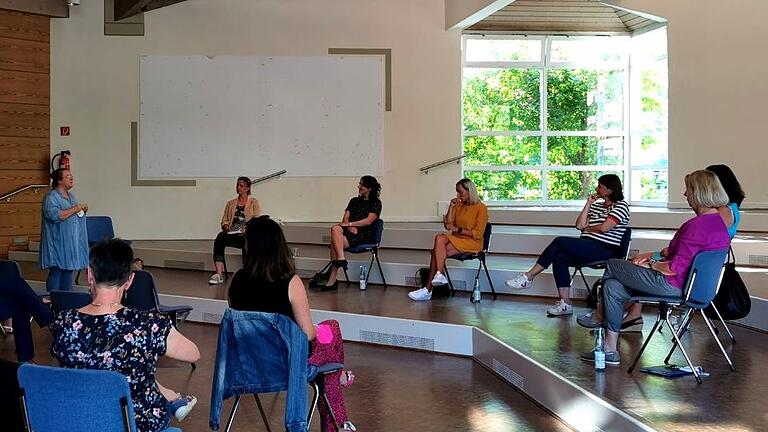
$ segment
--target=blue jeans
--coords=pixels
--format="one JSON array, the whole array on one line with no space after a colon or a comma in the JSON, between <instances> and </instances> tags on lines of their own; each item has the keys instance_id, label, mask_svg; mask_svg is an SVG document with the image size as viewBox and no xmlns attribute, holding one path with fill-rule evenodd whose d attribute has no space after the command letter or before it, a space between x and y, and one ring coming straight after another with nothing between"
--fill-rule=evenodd
<instances>
[{"instance_id":1,"label":"blue jeans","mask_svg":"<svg viewBox=\"0 0 768 432\"><path fill-rule=\"evenodd\" d=\"M605 325L608 330L619 333L624 315L624 304L631 296L675 296L679 298L682 294L682 290L669 284L663 274L649 268L638 266L629 261L621 259L610 259L603 277L603 292Z\"/></svg>"},{"instance_id":2,"label":"blue jeans","mask_svg":"<svg viewBox=\"0 0 768 432\"><path fill-rule=\"evenodd\" d=\"M56 267L50 267L46 283L46 290L49 292L56 290L71 291L73 286L73 270L66 270Z\"/></svg>"},{"instance_id":3,"label":"blue jeans","mask_svg":"<svg viewBox=\"0 0 768 432\"><path fill-rule=\"evenodd\" d=\"M606 260L617 257L619 253L619 248L597 240L585 238L557 237L549 244L538 258L537 263L546 269L552 264L554 279L558 288L570 288L571 282L569 267L576 265L581 265L596 261Z\"/></svg>"},{"instance_id":4,"label":"blue jeans","mask_svg":"<svg viewBox=\"0 0 768 432\"><path fill-rule=\"evenodd\" d=\"M54 319L53 315L49 308L43 303L39 297L23 279L19 277L8 278L4 277L0 279L0 319L12 318L17 358L20 363L34 358L34 347L29 316L33 317L40 327L45 327Z\"/></svg>"}]
</instances>

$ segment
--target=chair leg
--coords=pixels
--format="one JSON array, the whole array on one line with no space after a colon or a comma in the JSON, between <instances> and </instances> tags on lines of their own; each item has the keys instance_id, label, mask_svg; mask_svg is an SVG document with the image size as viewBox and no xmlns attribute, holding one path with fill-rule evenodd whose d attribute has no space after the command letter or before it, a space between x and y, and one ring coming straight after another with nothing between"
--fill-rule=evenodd
<instances>
[{"instance_id":1,"label":"chair leg","mask_svg":"<svg viewBox=\"0 0 768 432\"><path fill-rule=\"evenodd\" d=\"M351 284L348 274L347 269L342 267L346 280L346 285L349 286L350 286L350 282Z\"/></svg>"},{"instance_id":2,"label":"chair leg","mask_svg":"<svg viewBox=\"0 0 768 432\"><path fill-rule=\"evenodd\" d=\"M366 278L367 282L371 282L372 278L371 276L373 271L374 255L372 251L371 252L371 258L369 264L367 268L367 273Z\"/></svg>"},{"instance_id":3,"label":"chair leg","mask_svg":"<svg viewBox=\"0 0 768 432\"><path fill-rule=\"evenodd\" d=\"M648 344L655 333L656 330L662 320L666 321L669 312L666 306L662 305L660 308L658 315L651 332L646 339L641 348L638 352L633 362L627 372L628 374L632 373Z\"/></svg>"},{"instance_id":4,"label":"chair leg","mask_svg":"<svg viewBox=\"0 0 768 432\"><path fill-rule=\"evenodd\" d=\"M79 285L79 278L81 274L82 270L80 269L77 274L75 280L75 284L78 285Z\"/></svg>"},{"instance_id":5,"label":"chair leg","mask_svg":"<svg viewBox=\"0 0 768 432\"><path fill-rule=\"evenodd\" d=\"M310 384L314 391L314 393L311 404L309 408L309 412L307 422L307 426L309 429L313 416L314 412L317 407L319 397L320 393L319 386L316 380L313 380Z\"/></svg>"},{"instance_id":6,"label":"chair leg","mask_svg":"<svg viewBox=\"0 0 768 432\"><path fill-rule=\"evenodd\" d=\"M681 338L687 330L693 315L693 309L688 309L684 315L682 321L681 321L677 330L677 334L678 338ZM677 347L677 345L674 338L672 339L673 345L668 354L664 360L664 364L668 364L674 351Z\"/></svg>"},{"instance_id":7,"label":"chair leg","mask_svg":"<svg viewBox=\"0 0 768 432\"><path fill-rule=\"evenodd\" d=\"M373 254L376 260L377 266L379 270L382 281L383 284L386 289L387 285L385 277L383 271L382 266L381 266L377 251L374 251Z\"/></svg>"},{"instance_id":8,"label":"chair leg","mask_svg":"<svg viewBox=\"0 0 768 432\"><path fill-rule=\"evenodd\" d=\"M497 295L492 281L487 266L485 259L486 258L481 258L481 263L484 269L489 285L490 286L493 298L495 300L497 299Z\"/></svg>"},{"instance_id":9,"label":"chair leg","mask_svg":"<svg viewBox=\"0 0 768 432\"><path fill-rule=\"evenodd\" d=\"M716 342L721 352L724 356L731 370L731 371L735 372L735 366L726 352L722 344L719 339L715 333L713 326L710 320L706 315L702 309L701 311L702 316L709 330Z\"/></svg>"},{"instance_id":10,"label":"chair leg","mask_svg":"<svg viewBox=\"0 0 768 432\"><path fill-rule=\"evenodd\" d=\"M673 336L689 366L698 384L703 383L700 376L680 341L676 332L671 323L667 320L665 320Z\"/></svg>"},{"instance_id":11,"label":"chair leg","mask_svg":"<svg viewBox=\"0 0 768 432\"><path fill-rule=\"evenodd\" d=\"M446 264L444 269L446 277L448 281L450 291L450 295L453 296L455 295L455 291L452 282L448 269L447 265Z\"/></svg>"},{"instance_id":12,"label":"chair leg","mask_svg":"<svg viewBox=\"0 0 768 432\"><path fill-rule=\"evenodd\" d=\"M228 271L226 261L226 254L224 255L223 264L223 276L225 280L228 278Z\"/></svg>"},{"instance_id":13,"label":"chair leg","mask_svg":"<svg viewBox=\"0 0 768 432\"><path fill-rule=\"evenodd\" d=\"M719 311L716 307L714 303L711 303L711 305L712 309L716 312L717 316L727 333L733 344L734 343L736 342L735 338L727 325L722 317L722 316Z\"/></svg>"},{"instance_id":14,"label":"chair leg","mask_svg":"<svg viewBox=\"0 0 768 432\"><path fill-rule=\"evenodd\" d=\"M254 393L253 395L256 401L257 405L258 408L264 423L267 430L267 432L271 432L271 428L270 426L264 410L259 398L258 394Z\"/></svg>"},{"instance_id":15,"label":"chair leg","mask_svg":"<svg viewBox=\"0 0 768 432\"><path fill-rule=\"evenodd\" d=\"M338 430L340 426L338 421L332 408L329 400L328 399L327 395L324 390L323 393L323 400L326 406L326 407L331 415L332 420L334 424L334 427Z\"/></svg>"},{"instance_id":16,"label":"chair leg","mask_svg":"<svg viewBox=\"0 0 768 432\"><path fill-rule=\"evenodd\" d=\"M230 432L237 409L239 405L241 396L237 395L235 400L230 417L227 422L227 426L226 427L225 432Z\"/></svg>"}]
</instances>

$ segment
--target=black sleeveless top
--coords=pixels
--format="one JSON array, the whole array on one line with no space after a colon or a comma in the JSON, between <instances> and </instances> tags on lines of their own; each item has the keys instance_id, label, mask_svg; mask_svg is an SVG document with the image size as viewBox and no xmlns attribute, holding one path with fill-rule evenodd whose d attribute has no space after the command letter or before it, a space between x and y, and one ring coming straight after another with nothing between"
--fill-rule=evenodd
<instances>
[{"instance_id":1,"label":"black sleeveless top","mask_svg":"<svg viewBox=\"0 0 768 432\"><path fill-rule=\"evenodd\" d=\"M295 322L295 319L288 295L288 290L289 284L294 275L290 275L287 279L274 282L268 282L253 278L247 270L243 269L236 272L231 282L229 289L229 299L230 307L237 310L248 311L252 311L283 314Z\"/></svg>"}]
</instances>

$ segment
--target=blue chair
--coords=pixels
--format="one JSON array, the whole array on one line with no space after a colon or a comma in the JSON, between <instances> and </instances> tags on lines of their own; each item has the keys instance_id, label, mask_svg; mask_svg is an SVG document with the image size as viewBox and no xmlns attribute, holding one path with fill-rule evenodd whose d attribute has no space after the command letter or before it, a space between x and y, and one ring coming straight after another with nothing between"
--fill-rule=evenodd
<instances>
[{"instance_id":1,"label":"blue chair","mask_svg":"<svg viewBox=\"0 0 768 432\"><path fill-rule=\"evenodd\" d=\"M0 260L0 278L10 278L21 277L22 275L20 268L17 262L10 260ZM0 324L0 332L3 336L7 336L7 332L4 325Z\"/></svg>"},{"instance_id":2,"label":"blue chair","mask_svg":"<svg viewBox=\"0 0 768 432\"><path fill-rule=\"evenodd\" d=\"M21 364L1 359L0 360L0 404L3 414L2 418L3 430L12 431L24 431L24 425L23 416L20 403L21 392L18 381L17 375L17 371Z\"/></svg>"},{"instance_id":3,"label":"blue chair","mask_svg":"<svg viewBox=\"0 0 768 432\"><path fill-rule=\"evenodd\" d=\"M601 289L601 281L599 280L592 285L591 289L582 270L585 266L586 267L598 270L603 270L606 268L608 260L601 260L574 266L574 270L571 279L571 286L578 272L588 292L587 301L587 306L593 309L597 308L598 299L601 298L600 287ZM623 235L620 243L619 254L616 258L628 259L631 245L632 228L627 227Z\"/></svg>"},{"instance_id":4,"label":"blue chair","mask_svg":"<svg viewBox=\"0 0 768 432\"><path fill-rule=\"evenodd\" d=\"M79 309L91 303L92 299L90 293L81 291L72 291L54 290L50 292L51 308L54 314L57 315L62 311L72 309Z\"/></svg>"},{"instance_id":5,"label":"blue chair","mask_svg":"<svg viewBox=\"0 0 768 432\"><path fill-rule=\"evenodd\" d=\"M325 403L330 405L322 390L324 374L336 372L343 369L343 364L331 363L317 367L307 365L307 339L305 334L294 322L284 315L273 313L251 312L226 309L219 332L212 390L209 425L212 430L219 430L223 400L234 396L235 400L225 431L230 431L242 395L253 394L267 430L271 429L258 395L288 390L285 412L285 427L288 432L307 431L321 394ZM306 383L314 389L314 395L308 410Z\"/></svg>"},{"instance_id":6,"label":"blue chair","mask_svg":"<svg viewBox=\"0 0 768 432\"><path fill-rule=\"evenodd\" d=\"M136 428L133 403L126 377L117 372L100 370L71 369L25 364L18 369L18 378L22 394L21 401L27 431L65 432L76 431L125 432L135 432ZM176 428L166 428L163 432L182 432Z\"/></svg>"},{"instance_id":7,"label":"blue chair","mask_svg":"<svg viewBox=\"0 0 768 432\"><path fill-rule=\"evenodd\" d=\"M107 216L86 216L86 226L88 246L90 247L97 243L105 240L109 240L115 237L111 217ZM82 270L79 269L75 280L76 284L79 284L79 279Z\"/></svg>"},{"instance_id":8,"label":"blue chair","mask_svg":"<svg viewBox=\"0 0 768 432\"><path fill-rule=\"evenodd\" d=\"M462 253L446 257L448 258L458 260L462 262L475 259L479 260L478 268L474 280L475 284L479 283L479 278L480 270L484 269L494 300L498 298L487 267L486 260L491 240L492 232L492 225L489 221L486 225L483 236L483 249L476 253ZM449 273L447 264L445 267L445 273L449 284L451 295L455 295L455 291ZM472 301L472 297L470 295L470 301Z\"/></svg>"},{"instance_id":9,"label":"blue chair","mask_svg":"<svg viewBox=\"0 0 768 432\"><path fill-rule=\"evenodd\" d=\"M369 252L371 253L371 259L368 268L370 277L373 267L374 258L381 276L382 283L386 289L387 285L379 259L378 252L382 239L384 227L384 222L381 218L377 218L373 223L374 237L374 243L357 245L357 246L346 248L344 252L355 254ZM344 269L347 285L351 283L346 269Z\"/></svg>"},{"instance_id":10,"label":"blue chair","mask_svg":"<svg viewBox=\"0 0 768 432\"><path fill-rule=\"evenodd\" d=\"M701 252L696 255L691 265L682 296L678 297L654 296L640 296L632 297L627 301L658 305L658 315L652 330L649 334L629 369L628 373L632 373L645 349L662 322L666 323L673 336L674 344L665 360L667 364L675 348L679 346L698 383L703 382L681 343L680 339L695 312L700 312L706 324L730 366L731 370L735 371L734 366L715 333L711 322L703 311L712 301L719 287L728 253L728 249L717 250ZM668 318L674 308L681 306L689 308L678 330L674 329Z\"/></svg>"}]
</instances>

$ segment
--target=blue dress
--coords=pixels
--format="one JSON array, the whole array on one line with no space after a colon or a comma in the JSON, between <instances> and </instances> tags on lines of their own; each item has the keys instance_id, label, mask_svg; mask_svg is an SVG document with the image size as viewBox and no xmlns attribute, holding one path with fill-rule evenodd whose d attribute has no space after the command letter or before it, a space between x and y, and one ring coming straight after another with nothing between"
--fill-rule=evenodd
<instances>
[{"instance_id":1,"label":"blue dress","mask_svg":"<svg viewBox=\"0 0 768 432\"><path fill-rule=\"evenodd\" d=\"M739 207L735 202L727 205L730 209L732 213L734 220L732 224L728 229L728 232L731 239L733 239L737 232L741 219Z\"/></svg>"},{"instance_id":2,"label":"blue dress","mask_svg":"<svg viewBox=\"0 0 768 432\"><path fill-rule=\"evenodd\" d=\"M41 227L41 239L39 255L39 264L41 269L56 267L65 270L79 270L87 267L89 254L87 236L86 219L75 214L63 220L59 217L60 211L76 206L78 202L72 190L68 192L68 199L64 198L57 189L53 189L46 194L43 201Z\"/></svg>"}]
</instances>

